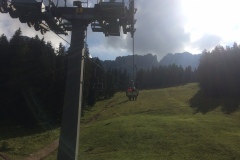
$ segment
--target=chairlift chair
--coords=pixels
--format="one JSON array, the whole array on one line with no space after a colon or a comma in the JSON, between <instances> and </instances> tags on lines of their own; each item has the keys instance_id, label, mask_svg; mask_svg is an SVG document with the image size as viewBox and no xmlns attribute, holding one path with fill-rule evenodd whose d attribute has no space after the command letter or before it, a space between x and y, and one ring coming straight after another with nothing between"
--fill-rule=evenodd
<instances>
[{"instance_id":1,"label":"chairlift chair","mask_svg":"<svg viewBox=\"0 0 240 160\"><path fill-rule=\"evenodd\" d=\"M130 100L137 100L137 99L139 92L139 91L136 87L135 89L134 81L133 80L129 82L129 85L126 91L126 95L129 99Z\"/></svg>"}]
</instances>

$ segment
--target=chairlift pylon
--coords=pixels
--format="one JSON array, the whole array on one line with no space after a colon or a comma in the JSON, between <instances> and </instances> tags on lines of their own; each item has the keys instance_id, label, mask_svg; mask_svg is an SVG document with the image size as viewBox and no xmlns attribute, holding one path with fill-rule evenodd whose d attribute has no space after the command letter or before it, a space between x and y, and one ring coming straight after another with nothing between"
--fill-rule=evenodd
<instances>
[{"instance_id":1,"label":"chairlift pylon","mask_svg":"<svg viewBox=\"0 0 240 160\"><path fill-rule=\"evenodd\" d=\"M12 18L20 18L23 23L26 23L30 26L34 26L35 29L42 32L48 31L52 31L58 35L61 34L67 35L67 31L72 31L70 47L74 46L74 49L70 52L77 56L68 56L69 62L67 78L65 95L65 101L63 109L63 114L61 130L59 141L58 160L71 160L78 158L78 146L80 127L81 104L82 100L82 82L79 88L79 77L83 77L81 74L81 64L84 64L79 60L83 57L80 53L83 48L83 41L85 37L85 32L88 25L93 22L97 22L100 26L105 36L119 36L119 29L123 28L123 33L125 34L129 33L133 36L135 30L134 26L135 20L131 16L134 12L134 5L129 5L134 4L134 0L129 0L130 4L126 7L123 2L117 2L113 0L107 2L102 0L97 4L90 8L81 6L67 7L65 2L65 7L59 7L54 4L50 3L48 8L43 5L43 0L39 2L35 0L0 0L0 13L9 13ZM73 92L72 88L74 88L74 95ZM60 19L66 20L64 22Z\"/></svg>"}]
</instances>

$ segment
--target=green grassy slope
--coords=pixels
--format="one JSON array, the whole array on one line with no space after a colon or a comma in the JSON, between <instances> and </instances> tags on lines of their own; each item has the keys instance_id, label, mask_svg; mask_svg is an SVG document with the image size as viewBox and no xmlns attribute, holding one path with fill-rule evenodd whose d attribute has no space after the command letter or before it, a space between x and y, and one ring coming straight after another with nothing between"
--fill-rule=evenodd
<instances>
[{"instance_id":1,"label":"green grassy slope","mask_svg":"<svg viewBox=\"0 0 240 160\"><path fill-rule=\"evenodd\" d=\"M79 159L88 160L163 160L199 159L206 160L214 159L219 160L240 159L240 112L238 111L231 114L224 114L221 110L221 105L212 111L207 112L206 114L196 113L193 106L190 107L190 99L198 92L198 88L197 84L187 84L187 85L169 88L154 90L141 90L137 101L129 101L124 93L117 93L113 98L99 102L90 110L85 112L81 122L80 140ZM51 131L31 134L23 136L5 139L4 141L0 139L0 149L3 142L8 143L11 150L2 152L8 155L14 154L14 160L18 157L25 157L50 141L56 139L59 133L59 129ZM55 152L43 160L56 160L56 152ZM17 149L20 144L28 144L28 148ZM44 139L49 140L43 143Z\"/></svg>"},{"instance_id":2,"label":"green grassy slope","mask_svg":"<svg viewBox=\"0 0 240 160\"><path fill-rule=\"evenodd\" d=\"M222 159L226 160L231 159L240 159L240 134L239 111L229 115L223 114L219 108L204 115L200 113L194 114L195 112L189 105L189 100L197 93L198 89L197 84L188 84L188 85L164 89L141 91L137 101L128 101L123 92L116 94L114 98L106 101L98 102L95 108L86 113L82 121L80 145L80 159L89 160L132 160L176 159Z\"/></svg>"}]
</instances>

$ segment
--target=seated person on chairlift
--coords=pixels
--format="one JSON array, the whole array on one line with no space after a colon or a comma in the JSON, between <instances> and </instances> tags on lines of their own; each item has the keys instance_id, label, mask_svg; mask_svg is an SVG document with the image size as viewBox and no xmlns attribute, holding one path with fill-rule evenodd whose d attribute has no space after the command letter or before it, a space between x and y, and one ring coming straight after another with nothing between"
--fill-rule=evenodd
<instances>
[{"instance_id":1,"label":"seated person on chairlift","mask_svg":"<svg viewBox=\"0 0 240 160\"><path fill-rule=\"evenodd\" d=\"M132 90L132 88L130 87L126 90L129 92L133 91Z\"/></svg>"}]
</instances>

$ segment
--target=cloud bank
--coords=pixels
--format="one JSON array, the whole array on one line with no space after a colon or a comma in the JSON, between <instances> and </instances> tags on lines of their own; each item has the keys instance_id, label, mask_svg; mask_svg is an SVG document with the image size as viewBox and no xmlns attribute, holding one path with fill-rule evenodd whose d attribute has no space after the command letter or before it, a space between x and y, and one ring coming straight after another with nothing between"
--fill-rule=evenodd
<instances>
[{"instance_id":1,"label":"cloud bank","mask_svg":"<svg viewBox=\"0 0 240 160\"><path fill-rule=\"evenodd\" d=\"M144 54L151 53L157 55L159 60L168 53L184 52L186 48L193 48L200 53L204 49L208 50L223 42L223 37L212 33L201 33L202 35L192 41L191 36L197 33L192 30L186 30L186 25L191 23L184 11L183 2L184 1L188 4L187 0L154 0L149 1L145 0L135 0L135 4L137 9L136 17L137 21L135 26L137 30L135 34L135 54ZM106 37L101 33L93 33L90 27L88 27L87 38L87 42L92 56L97 57L104 60L111 59L111 60L118 56L123 56L132 54L132 39L130 34L126 35L123 34L119 37ZM20 23L18 19L11 19L8 14L0 14L0 34L5 34L9 39L20 26L21 27L23 34L30 37L34 37L36 34L42 37L40 33L29 27L25 24ZM68 47L69 45L53 33L49 31L44 37L46 41L51 41L54 47L57 47L60 41ZM89 6L92 7L98 0L89 0ZM64 0L59 0L59 6L64 6ZM68 0L67 6L72 6L73 0ZM62 36L70 43L70 35L68 36ZM195 11L190 5L191 11L188 15ZM196 3L201 3L205 0L200 1L196 1ZM45 1L45 5L47 5L49 1ZM211 28L211 23L207 25ZM196 20L195 18L194 21L197 25ZM228 40L232 40L230 36ZM128 0L125 0L127 5ZM200 16L200 14L196 13L195 14ZM199 23L201 21L199 16ZM240 33L236 31L233 33ZM199 4L195 4L191 1L196 6Z\"/></svg>"}]
</instances>

